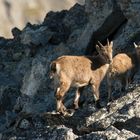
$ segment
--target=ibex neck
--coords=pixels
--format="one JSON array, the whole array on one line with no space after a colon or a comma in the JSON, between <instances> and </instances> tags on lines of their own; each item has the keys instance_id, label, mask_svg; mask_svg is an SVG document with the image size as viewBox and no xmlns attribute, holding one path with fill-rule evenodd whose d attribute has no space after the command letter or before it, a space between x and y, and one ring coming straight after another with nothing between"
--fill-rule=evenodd
<instances>
[{"instance_id":1,"label":"ibex neck","mask_svg":"<svg viewBox=\"0 0 140 140\"><path fill-rule=\"evenodd\" d=\"M109 64L105 63L107 64L103 65L98 69L96 69L96 73L95 71L94 75L96 81L98 79L100 83L102 80L103 80L109 68Z\"/></svg>"},{"instance_id":2,"label":"ibex neck","mask_svg":"<svg viewBox=\"0 0 140 140\"><path fill-rule=\"evenodd\" d=\"M94 70L97 69L106 64L108 64L107 60L103 57L99 55L95 56L88 56L86 57L92 61L92 63Z\"/></svg>"}]
</instances>

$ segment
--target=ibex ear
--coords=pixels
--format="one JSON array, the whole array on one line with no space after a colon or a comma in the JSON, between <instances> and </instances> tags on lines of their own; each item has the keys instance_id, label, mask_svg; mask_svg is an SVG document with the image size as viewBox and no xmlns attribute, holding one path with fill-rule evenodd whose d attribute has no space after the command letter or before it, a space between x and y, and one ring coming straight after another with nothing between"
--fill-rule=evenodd
<instances>
[{"instance_id":1,"label":"ibex ear","mask_svg":"<svg viewBox=\"0 0 140 140\"><path fill-rule=\"evenodd\" d=\"M100 52L101 48L100 49L99 45L96 45L96 49L98 53Z\"/></svg>"},{"instance_id":2,"label":"ibex ear","mask_svg":"<svg viewBox=\"0 0 140 140\"><path fill-rule=\"evenodd\" d=\"M138 46L134 41L133 45L134 43L135 48L138 48Z\"/></svg>"},{"instance_id":3,"label":"ibex ear","mask_svg":"<svg viewBox=\"0 0 140 140\"><path fill-rule=\"evenodd\" d=\"M113 46L113 41L112 42L111 40L110 45Z\"/></svg>"}]
</instances>

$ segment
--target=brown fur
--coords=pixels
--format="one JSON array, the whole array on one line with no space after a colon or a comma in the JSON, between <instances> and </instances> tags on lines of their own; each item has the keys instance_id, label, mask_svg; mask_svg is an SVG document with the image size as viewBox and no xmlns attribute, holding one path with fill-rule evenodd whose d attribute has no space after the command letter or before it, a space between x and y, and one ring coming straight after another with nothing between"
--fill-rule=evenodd
<instances>
[{"instance_id":1,"label":"brown fur","mask_svg":"<svg viewBox=\"0 0 140 140\"><path fill-rule=\"evenodd\" d=\"M69 89L71 87L76 87L77 89L75 98L74 103L76 110L78 107L78 103L80 95L80 91L81 91L83 87L90 84L91 85L95 96L96 102L99 98L99 88L100 84L104 77L109 67L109 63L111 62L112 58L112 41L109 45L109 41L107 46L102 46L100 43L101 47L97 46L97 50L99 53L100 54L94 57L88 56L61 56L51 63L51 78L53 78L58 82L58 86L56 94L57 106L57 111L61 112L64 114L66 113L66 109L63 104L62 101L65 94ZM55 65L55 69L54 67Z\"/></svg>"},{"instance_id":2,"label":"brown fur","mask_svg":"<svg viewBox=\"0 0 140 140\"><path fill-rule=\"evenodd\" d=\"M118 79L120 82L121 86L121 90L123 90L123 86L126 91L128 87L128 85L132 80L135 74L136 73L139 66L139 63L138 63L140 56L140 48L136 47L138 48L135 47L135 52L131 53L122 53L118 54L114 57L111 65L110 66L107 78L108 84L108 100L112 99L111 93L112 87L112 81Z\"/></svg>"}]
</instances>

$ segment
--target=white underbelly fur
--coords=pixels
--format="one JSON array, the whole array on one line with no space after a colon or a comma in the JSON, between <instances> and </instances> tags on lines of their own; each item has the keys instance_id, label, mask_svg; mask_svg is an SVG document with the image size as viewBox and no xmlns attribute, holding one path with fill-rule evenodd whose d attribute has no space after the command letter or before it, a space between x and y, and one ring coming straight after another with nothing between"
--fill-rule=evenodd
<instances>
[{"instance_id":1,"label":"white underbelly fur","mask_svg":"<svg viewBox=\"0 0 140 140\"><path fill-rule=\"evenodd\" d=\"M78 82L74 82L73 84L72 82L72 87L78 87L76 88L81 87L88 85L86 84L88 83L82 83L82 84Z\"/></svg>"}]
</instances>

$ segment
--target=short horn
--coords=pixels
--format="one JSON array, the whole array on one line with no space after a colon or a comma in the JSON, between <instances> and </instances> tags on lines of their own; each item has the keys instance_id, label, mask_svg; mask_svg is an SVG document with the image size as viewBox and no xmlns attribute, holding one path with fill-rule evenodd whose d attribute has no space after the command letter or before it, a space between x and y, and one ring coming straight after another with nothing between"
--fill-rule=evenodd
<instances>
[{"instance_id":1,"label":"short horn","mask_svg":"<svg viewBox=\"0 0 140 140\"><path fill-rule=\"evenodd\" d=\"M107 37L107 44L109 47L110 42L109 44L109 39Z\"/></svg>"},{"instance_id":2,"label":"short horn","mask_svg":"<svg viewBox=\"0 0 140 140\"><path fill-rule=\"evenodd\" d=\"M98 43L101 47L104 47L99 40Z\"/></svg>"},{"instance_id":3,"label":"short horn","mask_svg":"<svg viewBox=\"0 0 140 140\"><path fill-rule=\"evenodd\" d=\"M136 49L138 46L134 41L134 43L133 43Z\"/></svg>"}]
</instances>

